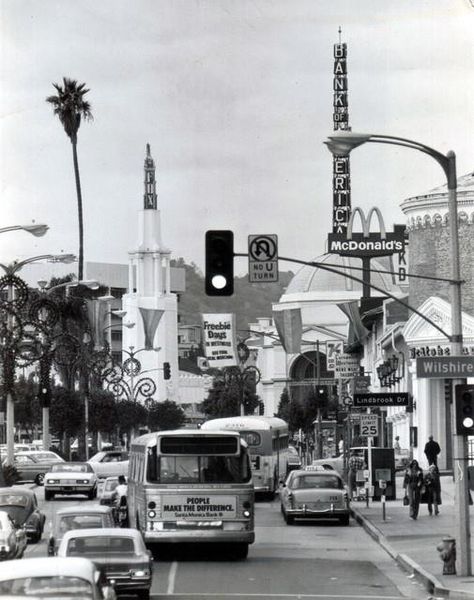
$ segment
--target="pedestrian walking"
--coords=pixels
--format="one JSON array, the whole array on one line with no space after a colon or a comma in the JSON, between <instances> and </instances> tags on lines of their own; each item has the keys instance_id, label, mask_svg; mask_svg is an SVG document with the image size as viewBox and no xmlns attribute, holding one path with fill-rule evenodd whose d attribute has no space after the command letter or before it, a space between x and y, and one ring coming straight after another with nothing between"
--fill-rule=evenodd
<instances>
[{"instance_id":1,"label":"pedestrian walking","mask_svg":"<svg viewBox=\"0 0 474 600\"><path fill-rule=\"evenodd\" d=\"M409 517L416 520L418 516L421 492L424 478L422 469L420 468L417 460L412 460L405 472L403 486L405 490L405 494L408 498L409 508Z\"/></svg>"},{"instance_id":2,"label":"pedestrian walking","mask_svg":"<svg viewBox=\"0 0 474 600\"><path fill-rule=\"evenodd\" d=\"M439 444L433 440L433 435L429 435L429 441L425 445L424 452L427 458L429 466L433 465L437 465L437 458L441 450Z\"/></svg>"},{"instance_id":3,"label":"pedestrian walking","mask_svg":"<svg viewBox=\"0 0 474 600\"><path fill-rule=\"evenodd\" d=\"M424 478L424 483L429 515L432 516L434 507L434 514L436 517L439 513L439 506L441 503L441 489L439 469L436 465L431 465L428 470Z\"/></svg>"},{"instance_id":4,"label":"pedestrian walking","mask_svg":"<svg viewBox=\"0 0 474 600\"><path fill-rule=\"evenodd\" d=\"M401 451L400 441L399 443L400 437L396 435L395 440L393 447L396 454L399 454Z\"/></svg>"},{"instance_id":5,"label":"pedestrian walking","mask_svg":"<svg viewBox=\"0 0 474 600\"><path fill-rule=\"evenodd\" d=\"M356 451L352 451L348 463L348 480L350 495L350 499L352 499L356 488L357 476L357 471L364 469L365 465L364 458Z\"/></svg>"}]
</instances>

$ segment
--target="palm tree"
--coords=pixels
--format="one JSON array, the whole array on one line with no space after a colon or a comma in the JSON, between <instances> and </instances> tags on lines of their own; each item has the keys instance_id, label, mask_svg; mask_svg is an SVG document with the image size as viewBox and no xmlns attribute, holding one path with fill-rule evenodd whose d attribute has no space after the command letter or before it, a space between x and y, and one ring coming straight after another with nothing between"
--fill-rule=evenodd
<instances>
[{"instance_id":1,"label":"palm tree","mask_svg":"<svg viewBox=\"0 0 474 600\"><path fill-rule=\"evenodd\" d=\"M79 248L78 281L83 280L83 263L84 259L83 236L83 215L81 187L77 154L77 134L82 118L86 120L92 120L91 104L84 99L84 95L89 92L84 83L78 84L78 81L63 77L63 87L59 84L53 83L54 88L57 90L57 95L46 98L47 102L53 105L54 109L54 114L58 116L63 127L72 144L74 169L78 208L79 236Z\"/></svg>"}]
</instances>

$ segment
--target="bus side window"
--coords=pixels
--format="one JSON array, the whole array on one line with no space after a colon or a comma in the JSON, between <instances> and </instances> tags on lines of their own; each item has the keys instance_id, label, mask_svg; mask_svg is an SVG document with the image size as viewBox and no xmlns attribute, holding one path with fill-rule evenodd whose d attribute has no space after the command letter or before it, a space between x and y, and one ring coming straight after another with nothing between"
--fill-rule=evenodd
<instances>
[{"instance_id":1,"label":"bus side window","mask_svg":"<svg viewBox=\"0 0 474 600\"><path fill-rule=\"evenodd\" d=\"M148 448L147 455L147 470L146 477L148 481L157 481L159 476L158 472L158 468L156 451L156 447Z\"/></svg>"}]
</instances>

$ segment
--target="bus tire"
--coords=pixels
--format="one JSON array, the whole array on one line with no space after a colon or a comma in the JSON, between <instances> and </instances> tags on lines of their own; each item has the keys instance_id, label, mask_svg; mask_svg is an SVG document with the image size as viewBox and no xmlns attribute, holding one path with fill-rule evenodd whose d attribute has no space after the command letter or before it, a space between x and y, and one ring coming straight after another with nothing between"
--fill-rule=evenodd
<instances>
[{"instance_id":1,"label":"bus tire","mask_svg":"<svg viewBox=\"0 0 474 600\"><path fill-rule=\"evenodd\" d=\"M236 543L233 548L232 551L232 555L235 560L243 560L247 558L248 554L248 544L246 543Z\"/></svg>"}]
</instances>

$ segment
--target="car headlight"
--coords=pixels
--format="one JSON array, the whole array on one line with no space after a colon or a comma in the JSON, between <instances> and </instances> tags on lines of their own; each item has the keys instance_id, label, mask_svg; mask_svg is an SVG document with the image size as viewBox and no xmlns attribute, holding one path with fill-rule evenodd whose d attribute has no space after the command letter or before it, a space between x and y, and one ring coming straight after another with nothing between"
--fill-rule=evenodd
<instances>
[{"instance_id":1,"label":"car headlight","mask_svg":"<svg viewBox=\"0 0 474 600\"><path fill-rule=\"evenodd\" d=\"M85 479L80 479L75 481L77 482L75 483L80 484L88 484L89 482L89 480Z\"/></svg>"},{"instance_id":2,"label":"car headlight","mask_svg":"<svg viewBox=\"0 0 474 600\"><path fill-rule=\"evenodd\" d=\"M47 484L58 484L60 481L57 479L47 479Z\"/></svg>"}]
</instances>

